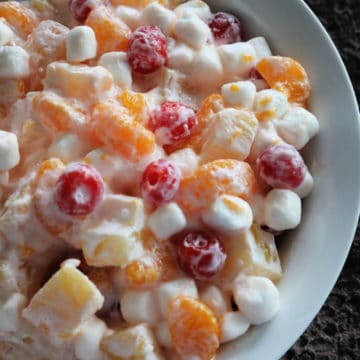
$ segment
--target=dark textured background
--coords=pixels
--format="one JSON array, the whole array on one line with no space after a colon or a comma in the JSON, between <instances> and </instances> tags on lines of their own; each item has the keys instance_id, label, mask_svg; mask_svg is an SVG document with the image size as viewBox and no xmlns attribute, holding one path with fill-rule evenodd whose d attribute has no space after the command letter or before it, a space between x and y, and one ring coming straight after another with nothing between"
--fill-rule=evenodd
<instances>
[{"instance_id":1,"label":"dark textured background","mask_svg":"<svg viewBox=\"0 0 360 360\"><path fill-rule=\"evenodd\" d=\"M357 231L351 251L341 274L334 289L319 313L302 337L294 345L283 358L283 360L360 360L360 224ZM308 0L306 1L317 15L330 34L341 54L350 75L357 95L358 103L360 103L360 0Z\"/></svg>"}]
</instances>

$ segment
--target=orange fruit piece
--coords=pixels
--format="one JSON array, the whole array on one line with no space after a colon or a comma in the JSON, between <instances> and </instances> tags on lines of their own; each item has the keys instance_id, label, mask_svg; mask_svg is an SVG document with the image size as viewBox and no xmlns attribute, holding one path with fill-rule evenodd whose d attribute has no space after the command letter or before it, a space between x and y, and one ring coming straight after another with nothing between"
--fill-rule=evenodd
<instances>
[{"instance_id":1,"label":"orange fruit piece","mask_svg":"<svg viewBox=\"0 0 360 360\"><path fill-rule=\"evenodd\" d=\"M217 320L213 312L203 303L193 298L182 296L178 296L169 304L168 320L172 343L174 347L183 359L192 358L198 358L202 360L209 360L213 358L219 346L219 328Z\"/></svg>"},{"instance_id":2,"label":"orange fruit piece","mask_svg":"<svg viewBox=\"0 0 360 360\"><path fill-rule=\"evenodd\" d=\"M118 97L118 99L122 102L123 106L125 106L133 116L136 121L143 123L145 123L146 117L145 110L146 112L146 100L143 94L139 93L132 92L125 90Z\"/></svg>"},{"instance_id":3,"label":"orange fruit piece","mask_svg":"<svg viewBox=\"0 0 360 360\"><path fill-rule=\"evenodd\" d=\"M115 152L131 161L138 161L152 153L155 149L155 139L154 134L139 123L133 120L127 109L116 102L111 100L105 100L97 103L94 107L92 113L92 120L98 139Z\"/></svg>"},{"instance_id":4,"label":"orange fruit piece","mask_svg":"<svg viewBox=\"0 0 360 360\"><path fill-rule=\"evenodd\" d=\"M225 194L237 196L247 199L257 191L258 187L256 178L251 166L247 163L242 161L227 159L222 159L210 162L200 166L192 176L184 178L181 183L178 196L178 200L181 206L190 214L197 215L207 209L210 204L221 194Z\"/></svg>"},{"instance_id":5,"label":"orange fruit piece","mask_svg":"<svg viewBox=\"0 0 360 360\"><path fill-rule=\"evenodd\" d=\"M7 22L17 30L25 37L27 36L34 30L38 23L38 21L34 12L17 1L6 1L4 2L0 2L0 17L5 18Z\"/></svg>"},{"instance_id":6,"label":"orange fruit piece","mask_svg":"<svg viewBox=\"0 0 360 360\"><path fill-rule=\"evenodd\" d=\"M125 269L125 278L128 284L136 286L151 285L155 283L159 279L161 272L159 265L153 258L149 256L150 257L144 257L138 260L132 261Z\"/></svg>"},{"instance_id":7,"label":"orange fruit piece","mask_svg":"<svg viewBox=\"0 0 360 360\"><path fill-rule=\"evenodd\" d=\"M310 94L311 89L307 73L300 63L293 59L288 57L275 56L271 56L263 59L257 64L256 69L263 77L266 80L270 87L287 95L289 102L294 102L302 104L305 104Z\"/></svg>"},{"instance_id":8,"label":"orange fruit piece","mask_svg":"<svg viewBox=\"0 0 360 360\"><path fill-rule=\"evenodd\" d=\"M72 219L60 212L57 207L53 198L53 193L56 182L59 176L63 173L65 166L59 158L51 158L43 162L39 168L34 183L34 206L35 214L39 221L50 234L57 236L64 234L71 230L73 223Z\"/></svg>"},{"instance_id":9,"label":"orange fruit piece","mask_svg":"<svg viewBox=\"0 0 360 360\"><path fill-rule=\"evenodd\" d=\"M87 19L85 24L93 29L97 40L98 48L98 56L106 52L115 51L127 51L129 39L131 34L131 31L125 23L113 15L109 9L105 6L100 6L92 10Z\"/></svg>"}]
</instances>

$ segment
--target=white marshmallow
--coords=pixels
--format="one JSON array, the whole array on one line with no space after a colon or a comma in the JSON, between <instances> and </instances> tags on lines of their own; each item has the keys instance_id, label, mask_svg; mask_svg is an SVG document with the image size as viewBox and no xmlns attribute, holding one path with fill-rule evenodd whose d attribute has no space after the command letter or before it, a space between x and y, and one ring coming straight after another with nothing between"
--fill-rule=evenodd
<instances>
[{"instance_id":1,"label":"white marshmallow","mask_svg":"<svg viewBox=\"0 0 360 360\"><path fill-rule=\"evenodd\" d=\"M187 72L193 61L195 56L195 52L194 49L181 42L175 42L169 46L168 65L171 69L172 68L179 70L183 72Z\"/></svg>"},{"instance_id":2,"label":"white marshmallow","mask_svg":"<svg viewBox=\"0 0 360 360\"><path fill-rule=\"evenodd\" d=\"M317 118L311 113L305 109L301 107L293 107L288 111L282 119L278 119L275 124L277 130L280 136L288 143L294 146L298 150L305 146L311 138L317 134L319 130L319 124Z\"/></svg>"},{"instance_id":3,"label":"white marshmallow","mask_svg":"<svg viewBox=\"0 0 360 360\"><path fill-rule=\"evenodd\" d=\"M253 214L250 205L244 200L238 197L224 194L219 196L211 205L207 211L201 216L205 224L221 232L227 233L240 232L250 228L253 221Z\"/></svg>"},{"instance_id":4,"label":"white marshmallow","mask_svg":"<svg viewBox=\"0 0 360 360\"><path fill-rule=\"evenodd\" d=\"M300 198L304 198L308 196L311 192L313 190L314 184L314 180L310 172L307 170L305 177L301 184L296 188L293 191L298 194Z\"/></svg>"},{"instance_id":5,"label":"white marshmallow","mask_svg":"<svg viewBox=\"0 0 360 360\"><path fill-rule=\"evenodd\" d=\"M280 231L294 228L299 225L301 218L301 200L299 196L294 192L289 190L281 189L273 189L267 194L265 198L264 209L264 216L265 224L271 228L275 230Z\"/></svg>"},{"instance_id":6,"label":"white marshmallow","mask_svg":"<svg viewBox=\"0 0 360 360\"><path fill-rule=\"evenodd\" d=\"M14 167L19 163L20 159L18 140L16 135L10 132L0 130L0 171L8 170Z\"/></svg>"},{"instance_id":7,"label":"white marshmallow","mask_svg":"<svg viewBox=\"0 0 360 360\"><path fill-rule=\"evenodd\" d=\"M154 296L152 292L148 290L128 290L121 295L120 302L121 313L125 320L130 324L135 325L141 323L148 323L154 326L159 320L160 316Z\"/></svg>"},{"instance_id":8,"label":"white marshmallow","mask_svg":"<svg viewBox=\"0 0 360 360\"><path fill-rule=\"evenodd\" d=\"M223 85L221 89L221 93L224 100L228 105L233 106L238 106L245 107L252 110L256 91L256 86L250 81L238 81L240 82L228 83Z\"/></svg>"},{"instance_id":9,"label":"white marshmallow","mask_svg":"<svg viewBox=\"0 0 360 360\"><path fill-rule=\"evenodd\" d=\"M133 30L134 30L139 26L140 22L140 17L141 15L139 10L133 7L123 6L121 5L116 7L115 11L115 15L118 17Z\"/></svg>"},{"instance_id":10,"label":"white marshmallow","mask_svg":"<svg viewBox=\"0 0 360 360\"><path fill-rule=\"evenodd\" d=\"M128 88L131 87L132 81L131 69L127 59L127 52L110 52L102 55L98 63L100 65L106 68L113 75L114 81L117 85Z\"/></svg>"},{"instance_id":11,"label":"white marshmallow","mask_svg":"<svg viewBox=\"0 0 360 360\"><path fill-rule=\"evenodd\" d=\"M8 26L4 20L0 18L0 46L6 45L7 44L14 38L14 34L10 27Z\"/></svg>"},{"instance_id":12,"label":"white marshmallow","mask_svg":"<svg viewBox=\"0 0 360 360\"><path fill-rule=\"evenodd\" d=\"M201 291L200 296L200 300L208 306L214 313L217 317L219 317L226 313L229 309L229 299L226 298L223 292L217 287L213 285L208 286L208 287Z\"/></svg>"},{"instance_id":13,"label":"white marshmallow","mask_svg":"<svg viewBox=\"0 0 360 360\"><path fill-rule=\"evenodd\" d=\"M100 342L106 331L107 327L105 323L96 317L95 316L83 324L74 342L75 355L78 360L103 360L103 354L100 348Z\"/></svg>"},{"instance_id":14,"label":"white marshmallow","mask_svg":"<svg viewBox=\"0 0 360 360\"><path fill-rule=\"evenodd\" d=\"M157 292L157 296L160 308L161 313L163 316L167 316L168 308L170 301L180 295L191 297L198 299L198 291L195 282L191 279L183 278L163 283L158 287Z\"/></svg>"},{"instance_id":15,"label":"white marshmallow","mask_svg":"<svg viewBox=\"0 0 360 360\"><path fill-rule=\"evenodd\" d=\"M192 0L184 3L178 6L174 9L175 14L179 17L183 16L183 14L188 13L194 14L198 16L201 19L206 22L211 16L211 11L208 5L204 2L200 0Z\"/></svg>"},{"instance_id":16,"label":"white marshmallow","mask_svg":"<svg viewBox=\"0 0 360 360\"><path fill-rule=\"evenodd\" d=\"M173 348L170 331L169 329L168 322L166 321L161 321L156 325L155 330L156 337L160 345L170 349Z\"/></svg>"},{"instance_id":17,"label":"white marshmallow","mask_svg":"<svg viewBox=\"0 0 360 360\"><path fill-rule=\"evenodd\" d=\"M276 316L280 308L280 296L277 288L272 281L267 278L259 276L249 276L239 275L236 279L233 286L233 291L234 299L242 315L252 324L258 325L267 322Z\"/></svg>"},{"instance_id":18,"label":"white marshmallow","mask_svg":"<svg viewBox=\"0 0 360 360\"><path fill-rule=\"evenodd\" d=\"M30 68L29 64L30 56L22 47L18 46L0 46L0 80L9 79L15 79L27 77L30 73Z\"/></svg>"},{"instance_id":19,"label":"white marshmallow","mask_svg":"<svg viewBox=\"0 0 360 360\"><path fill-rule=\"evenodd\" d=\"M248 329L250 325L249 321L239 312L227 312L221 317L220 324L220 344L231 341L239 337L245 333Z\"/></svg>"},{"instance_id":20,"label":"white marshmallow","mask_svg":"<svg viewBox=\"0 0 360 360\"><path fill-rule=\"evenodd\" d=\"M196 49L199 49L205 45L207 41L211 38L211 31L207 24L202 21L200 21L198 17L188 12L186 12L178 19L175 25L174 32L177 39Z\"/></svg>"},{"instance_id":21,"label":"white marshmallow","mask_svg":"<svg viewBox=\"0 0 360 360\"><path fill-rule=\"evenodd\" d=\"M48 152L48 157L54 157L59 158L65 163L81 159L91 148L90 145L82 141L76 134L70 133L66 133L61 136L49 147Z\"/></svg>"},{"instance_id":22,"label":"white marshmallow","mask_svg":"<svg viewBox=\"0 0 360 360\"><path fill-rule=\"evenodd\" d=\"M101 347L110 358L117 358L129 360L134 359L154 360L160 358L155 356L149 357L151 354L155 355L158 351L156 341L152 330L147 325L142 324L115 332L109 336L105 337L102 342Z\"/></svg>"},{"instance_id":23,"label":"white marshmallow","mask_svg":"<svg viewBox=\"0 0 360 360\"><path fill-rule=\"evenodd\" d=\"M242 77L247 76L250 71L255 65L256 54L253 46L248 43L244 42L238 42L238 43L222 45L218 47L218 51L222 60L223 65L226 79L232 78L236 75Z\"/></svg>"},{"instance_id":24,"label":"white marshmallow","mask_svg":"<svg viewBox=\"0 0 360 360\"><path fill-rule=\"evenodd\" d=\"M161 240L165 240L184 229L186 226L186 219L181 209L175 202L171 202L160 207L155 210L148 218L148 223L149 227L155 235L157 239Z\"/></svg>"},{"instance_id":25,"label":"white marshmallow","mask_svg":"<svg viewBox=\"0 0 360 360\"><path fill-rule=\"evenodd\" d=\"M7 332L14 332L20 330L19 327L21 322L21 318L20 314L21 310L25 307L27 300L25 296L20 293L13 293L7 300L4 304L0 306L0 330Z\"/></svg>"},{"instance_id":26,"label":"white marshmallow","mask_svg":"<svg viewBox=\"0 0 360 360\"><path fill-rule=\"evenodd\" d=\"M271 51L266 39L263 37L256 37L251 39L247 42L250 44L254 47L256 55L256 63L260 61L263 58L268 57L272 55Z\"/></svg>"},{"instance_id":27,"label":"white marshmallow","mask_svg":"<svg viewBox=\"0 0 360 360\"><path fill-rule=\"evenodd\" d=\"M276 118L281 118L285 114L288 109L288 104L286 96L282 93L278 91L270 89L266 89L258 92L255 97L254 104L254 108L257 113L257 117L261 120L268 120Z\"/></svg>"},{"instance_id":28,"label":"white marshmallow","mask_svg":"<svg viewBox=\"0 0 360 360\"><path fill-rule=\"evenodd\" d=\"M149 25L158 26L165 35L167 35L171 32L176 20L176 16L174 12L168 9L156 2L151 3L142 10L141 18L141 22L145 25Z\"/></svg>"},{"instance_id":29,"label":"white marshmallow","mask_svg":"<svg viewBox=\"0 0 360 360\"><path fill-rule=\"evenodd\" d=\"M189 81L193 86L208 90L213 88L219 86L223 76L223 68L220 57L217 52L215 47L211 46L204 46L198 53L194 60L192 66L192 70L188 77Z\"/></svg>"},{"instance_id":30,"label":"white marshmallow","mask_svg":"<svg viewBox=\"0 0 360 360\"><path fill-rule=\"evenodd\" d=\"M66 54L68 62L80 62L91 59L96 57L97 51L97 43L96 39L95 34L92 28L88 26L76 26L70 30L66 37Z\"/></svg>"},{"instance_id":31,"label":"white marshmallow","mask_svg":"<svg viewBox=\"0 0 360 360\"><path fill-rule=\"evenodd\" d=\"M184 148L174 152L170 155L168 159L176 166L180 169L183 177L187 177L193 175L193 174L199 165L199 156L190 148Z\"/></svg>"}]
</instances>

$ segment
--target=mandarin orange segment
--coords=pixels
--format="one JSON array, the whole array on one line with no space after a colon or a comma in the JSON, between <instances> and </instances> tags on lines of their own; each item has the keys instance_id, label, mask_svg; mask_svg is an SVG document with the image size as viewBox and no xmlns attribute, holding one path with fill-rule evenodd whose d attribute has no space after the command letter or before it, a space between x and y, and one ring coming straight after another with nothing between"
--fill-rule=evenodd
<instances>
[{"instance_id":1,"label":"mandarin orange segment","mask_svg":"<svg viewBox=\"0 0 360 360\"><path fill-rule=\"evenodd\" d=\"M212 202L221 194L227 194L241 197L247 199L258 190L257 180L251 166L246 162L228 159L223 159L210 162L199 167L192 176L184 178L181 183L178 198L180 205L190 214L196 215L205 211Z\"/></svg>"},{"instance_id":2,"label":"mandarin orange segment","mask_svg":"<svg viewBox=\"0 0 360 360\"><path fill-rule=\"evenodd\" d=\"M132 92L125 90L119 95L119 99L122 103L129 111L134 117L135 120L139 122L144 123L145 122L146 100L143 94L139 93Z\"/></svg>"},{"instance_id":3,"label":"mandarin orange segment","mask_svg":"<svg viewBox=\"0 0 360 360\"><path fill-rule=\"evenodd\" d=\"M34 30L38 23L38 21L34 12L17 1L8 1L4 2L0 2L0 17L5 18L7 22L11 25L22 34L26 37L28 35Z\"/></svg>"},{"instance_id":4,"label":"mandarin orange segment","mask_svg":"<svg viewBox=\"0 0 360 360\"><path fill-rule=\"evenodd\" d=\"M115 51L126 51L128 47L128 44L131 33L131 31L127 25L118 18L113 15L107 7L103 6L100 6L91 11L88 17L85 24L94 30L98 46L98 56L106 52Z\"/></svg>"},{"instance_id":5,"label":"mandarin orange segment","mask_svg":"<svg viewBox=\"0 0 360 360\"><path fill-rule=\"evenodd\" d=\"M127 109L114 101L108 100L98 102L94 107L92 114L92 119L98 138L106 144L111 149L115 152L131 161L138 161L145 157L150 155L155 149L155 139L154 134L139 123L133 120Z\"/></svg>"},{"instance_id":6,"label":"mandarin orange segment","mask_svg":"<svg viewBox=\"0 0 360 360\"><path fill-rule=\"evenodd\" d=\"M159 278L161 273L161 270L158 263L153 258L149 257L144 257L144 258L131 262L125 269L125 279L129 285L140 286L145 286L154 284Z\"/></svg>"},{"instance_id":7,"label":"mandarin orange segment","mask_svg":"<svg viewBox=\"0 0 360 360\"><path fill-rule=\"evenodd\" d=\"M275 56L271 56L262 59L257 65L256 69L273 89L280 91L287 95L289 102L294 102L302 104L305 104L310 95L310 91L311 89L307 73L300 63L293 59L288 57Z\"/></svg>"},{"instance_id":8,"label":"mandarin orange segment","mask_svg":"<svg viewBox=\"0 0 360 360\"><path fill-rule=\"evenodd\" d=\"M179 296L172 301L169 306L168 316L168 320L172 343L176 350L183 359L192 358L197 358L203 360L209 360L213 358L219 346L219 328L217 320L213 312L203 303L193 298L183 296Z\"/></svg>"}]
</instances>

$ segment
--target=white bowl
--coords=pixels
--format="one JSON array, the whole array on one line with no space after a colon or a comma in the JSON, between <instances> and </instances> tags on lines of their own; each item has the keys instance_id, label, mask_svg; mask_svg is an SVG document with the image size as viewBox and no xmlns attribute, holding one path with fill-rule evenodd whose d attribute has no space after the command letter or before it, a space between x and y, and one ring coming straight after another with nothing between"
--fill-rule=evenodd
<instances>
[{"instance_id":1,"label":"white bowl","mask_svg":"<svg viewBox=\"0 0 360 360\"><path fill-rule=\"evenodd\" d=\"M213 10L223 10L238 15L243 22L246 33L251 36L262 35L269 41L274 53L297 58L308 72L313 87L310 110L318 116L321 128L319 135L311 142L305 151L305 157L316 181L315 189L304 205L302 222L297 231L289 232L283 242L282 257L284 276L279 285L282 300L281 311L274 320L262 326L255 327L246 335L239 340L229 344L222 349L217 359L232 360L270 360L279 359L304 331L324 303L339 275L349 251L355 231L359 213L360 185L360 164L358 158L360 151L360 138L359 115L352 86L342 61L334 45L319 21L302 0L219 0L207 1Z\"/></svg>"}]
</instances>

